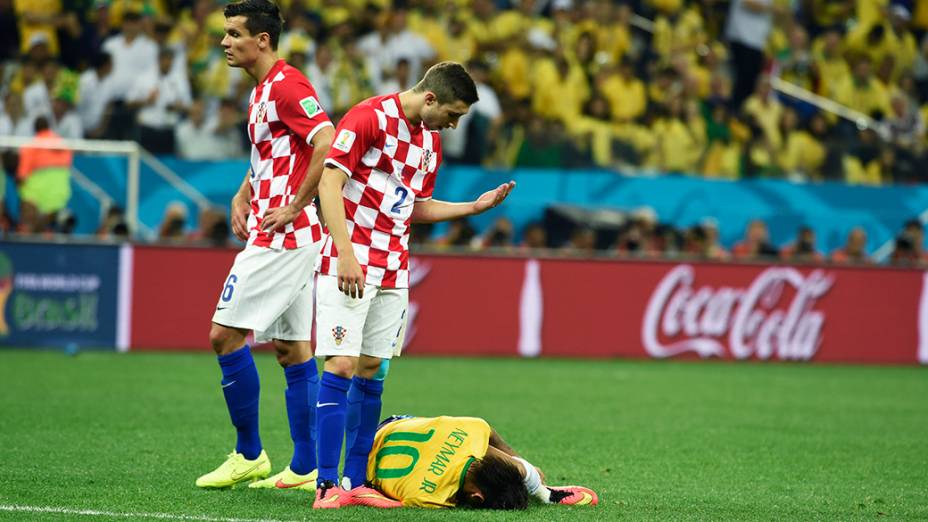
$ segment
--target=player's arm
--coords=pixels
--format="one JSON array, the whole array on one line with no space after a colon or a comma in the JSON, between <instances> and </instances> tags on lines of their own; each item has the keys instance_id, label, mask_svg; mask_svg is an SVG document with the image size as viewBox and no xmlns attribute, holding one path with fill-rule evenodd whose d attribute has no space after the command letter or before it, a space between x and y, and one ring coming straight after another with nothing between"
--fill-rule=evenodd
<instances>
[{"instance_id":1,"label":"player's arm","mask_svg":"<svg viewBox=\"0 0 928 522\"><path fill-rule=\"evenodd\" d=\"M414 223L432 223L442 221L446 221L479 214L497 206L505 200L516 185L514 180L500 185L494 189L484 193L476 200L471 202L457 203L429 199L415 202L411 218Z\"/></svg>"},{"instance_id":2,"label":"player's arm","mask_svg":"<svg viewBox=\"0 0 928 522\"><path fill-rule=\"evenodd\" d=\"M251 170L249 169L237 192L232 199L230 211L231 224L233 232L237 238L246 242L248 238L247 221L250 211L250 182Z\"/></svg>"},{"instance_id":3,"label":"player's arm","mask_svg":"<svg viewBox=\"0 0 928 522\"><path fill-rule=\"evenodd\" d=\"M270 209L266 212L262 224L262 230L280 228L293 221L302 210L311 202L317 191L323 169L323 163L331 145L334 134L333 126L325 126L317 131L313 136L311 141L313 152L308 170L292 202L286 206Z\"/></svg>"},{"instance_id":4,"label":"player's arm","mask_svg":"<svg viewBox=\"0 0 928 522\"><path fill-rule=\"evenodd\" d=\"M344 293L352 297L363 297L365 277L355 256L352 244L348 233L343 198L343 189L348 177L344 171L327 165L323 170L319 185L319 193L321 210L337 253L337 260L338 288Z\"/></svg>"}]
</instances>

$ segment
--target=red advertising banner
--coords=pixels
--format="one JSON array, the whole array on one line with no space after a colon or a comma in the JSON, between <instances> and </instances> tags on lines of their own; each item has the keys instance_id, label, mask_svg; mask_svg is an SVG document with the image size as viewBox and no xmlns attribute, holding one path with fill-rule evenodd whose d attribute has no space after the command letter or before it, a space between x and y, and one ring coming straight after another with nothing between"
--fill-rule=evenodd
<instances>
[{"instance_id":1,"label":"red advertising banner","mask_svg":"<svg viewBox=\"0 0 928 522\"><path fill-rule=\"evenodd\" d=\"M767 265L477 257L429 255L413 258L406 354L599 357L706 358L867 363L928 364L928 298L924 297L925 273L918 270ZM135 248L131 341L132 349L208 348L208 325L235 251L149 247Z\"/></svg>"},{"instance_id":2,"label":"red advertising banner","mask_svg":"<svg viewBox=\"0 0 928 522\"><path fill-rule=\"evenodd\" d=\"M226 277L237 251L225 249L215 249L135 246L133 260L132 321L130 337L131 349L186 349L199 348L210 349L208 338L210 323Z\"/></svg>"}]
</instances>

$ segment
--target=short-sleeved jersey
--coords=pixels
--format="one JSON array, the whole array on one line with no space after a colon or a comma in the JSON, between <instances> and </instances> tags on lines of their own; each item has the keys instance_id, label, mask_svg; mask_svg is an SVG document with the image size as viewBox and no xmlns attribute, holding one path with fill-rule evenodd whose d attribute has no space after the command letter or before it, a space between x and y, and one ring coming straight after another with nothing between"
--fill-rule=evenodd
<instances>
[{"instance_id":1,"label":"short-sleeved jersey","mask_svg":"<svg viewBox=\"0 0 928 522\"><path fill-rule=\"evenodd\" d=\"M423 124L413 126L404 115L397 93L368 99L352 108L339 123L335 139L325 161L326 165L344 171L349 177L343 189L343 198L348 233L357 259L366 277L366 284L387 288L409 288L408 252L409 229L414 202L427 200L432 197L436 174L441 162L440 132L430 130ZM322 274L337 275L337 250L329 236L323 245L318 270Z\"/></svg>"},{"instance_id":2,"label":"short-sleeved jersey","mask_svg":"<svg viewBox=\"0 0 928 522\"><path fill-rule=\"evenodd\" d=\"M260 225L267 209L286 206L292 202L306 176L313 152L311 140L320 129L333 125L319 103L313 86L300 71L280 60L271 69L265 79L254 88L250 97L247 130L251 143L251 211L247 224L249 232L248 244L276 249L294 249L315 243L322 238L322 230L314 204L307 205L297 217L281 231L261 231Z\"/></svg>"},{"instance_id":3,"label":"short-sleeved jersey","mask_svg":"<svg viewBox=\"0 0 928 522\"><path fill-rule=\"evenodd\" d=\"M367 477L376 489L410 507L428 507L432 508L453 507L456 503L456 495L462 486L465 474L474 460L483 458L487 452L491 430L486 421L480 418L443 416L433 418L417 417L407 418L388 423L378 430L368 461Z\"/></svg>"}]
</instances>

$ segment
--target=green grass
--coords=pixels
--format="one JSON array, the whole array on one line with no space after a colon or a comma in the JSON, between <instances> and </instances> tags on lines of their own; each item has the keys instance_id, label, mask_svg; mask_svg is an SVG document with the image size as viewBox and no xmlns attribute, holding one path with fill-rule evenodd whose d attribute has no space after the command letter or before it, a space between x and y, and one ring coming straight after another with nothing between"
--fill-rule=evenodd
<instances>
[{"instance_id":1,"label":"green grass","mask_svg":"<svg viewBox=\"0 0 928 522\"><path fill-rule=\"evenodd\" d=\"M235 442L219 386L219 370L212 356L196 354L113 354L85 352L74 358L54 352L0 350L0 463L0 505L50 506L77 509L286 520L366 520L378 515L398 520L767 520L928 519L928 370L920 368L682 362L401 358L393 365L384 400L384 413L475 415L485 417L516 449L546 472L550 483L585 484L600 493L601 504L594 508L533 507L528 514L406 510L385 514L362 508L347 508L335 513L312 512L308 493L248 490L202 491L192 485L197 476L219 464ZM262 380L262 435L276 471L289 461L290 444L283 399L284 378L271 355L256 356ZM0 520L90 520L98 517L0 512Z\"/></svg>"}]
</instances>

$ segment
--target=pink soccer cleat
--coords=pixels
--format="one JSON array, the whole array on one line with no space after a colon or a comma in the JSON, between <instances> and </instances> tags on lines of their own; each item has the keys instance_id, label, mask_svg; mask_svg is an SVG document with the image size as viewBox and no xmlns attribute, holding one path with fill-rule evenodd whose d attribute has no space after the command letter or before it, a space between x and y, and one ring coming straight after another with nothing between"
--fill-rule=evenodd
<instances>
[{"instance_id":1,"label":"pink soccer cleat","mask_svg":"<svg viewBox=\"0 0 928 522\"><path fill-rule=\"evenodd\" d=\"M340 487L330 481L326 481L316 489L316 496L313 505L313 509L327 509L340 508L346 501L348 494Z\"/></svg>"},{"instance_id":2,"label":"pink soccer cleat","mask_svg":"<svg viewBox=\"0 0 928 522\"><path fill-rule=\"evenodd\" d=\"M402 503L396 500L389 498L379 491L367 486L360 486L350 490L346 495L342 502L342 506L353 505L387 509L402 507Z\"/></svg>"},{"instance_id":3,"label":"pink soccer cleat","mask_svg":"<svg viewBox=\"0 0 928 522\"><path fill-rule=\"evenodd\" d=\"M562 486L560 487L547 487L550 491L550 502L554 504L569 505L598 505L598 497L596 493L590 489L582 486Z\"/></svg>"}]
</instances>

